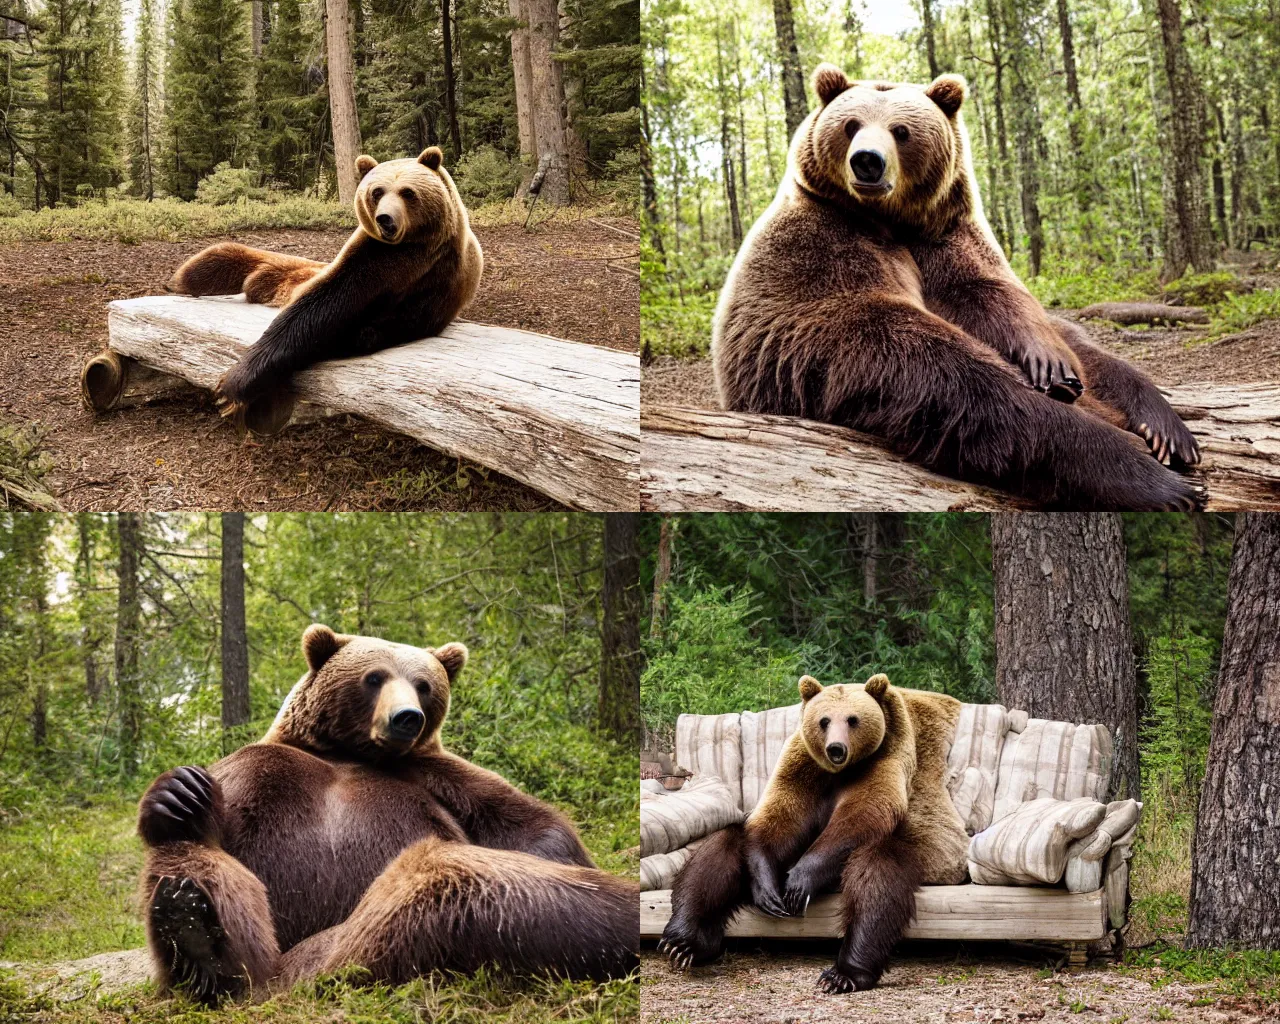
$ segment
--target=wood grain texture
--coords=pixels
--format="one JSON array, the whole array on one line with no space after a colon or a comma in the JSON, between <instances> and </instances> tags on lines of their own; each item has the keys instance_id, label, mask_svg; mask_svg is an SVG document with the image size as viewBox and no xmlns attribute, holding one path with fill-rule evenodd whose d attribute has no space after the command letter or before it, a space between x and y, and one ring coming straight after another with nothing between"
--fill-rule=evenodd
<instances>
[{"instance_id":1,"label":"wood grain texture","mask_svg":"<svg viewBox=\"0 0 1280 1024\"><path fill-rule=\"evenodd\" d=\"M917 891L917 915L903 936L915 939L1057 941L1091 941L1103 938L1107 930L1104 890L1078 894L1055 888L966 885L950 886L925 886ZM742 909L728 925L727 937L808 938L840 937L843 933L838 895L815 898L804 917L775 919L752 907ZM671 890L655 890L640 893L640 938L659 938L671 912Z\"/></svg>"},{"instance_id":2,"label":"wood grain texture","mask_svg":"<svg viewBox=\"0 0 1280 1024\"><path fill-rule=\"evenodd\" d=\"M638 501L639 409L639 356L527 332L456 321L442 335L355 359L324 362L295 375L294 388L300 399L340 413L354 413L453 456L469 459L521 481L574 509L635 510ZM154 296L109 304L110 350L209 389L263 332L277 311L234 298Z\"/></svg>"},{"instance_id":3,"label":"wood grain texture","mask_svg":"<svg viewBox=\"0 0 1280 1024\"><path fill-rule=\"evenodd\" d=\"M790 417L770 416L647 404L641 415L640 501L643 509L669 512L703 510L834 511L993 511L1033 509L1037 506L1015 496L944 477L905 461L877 438L841 427ZM1280 509L1280 383L1258 384L1193 384L1161 389L1198 441L1205 458L1197 474L1209 488L1209 510Z\"/></svg>"},{"instance_id":4,"label":"wood grain texture","mask_svg":"<svg viewBox=\"0 0 1280 1024\"><path fill-rule=\"evenodd\" d=\"M1178 322L1202 324L1209 322L1209 315L1204 309L1190 306L1172 306L1160 303L1126 302L1105 302L1089 306L1079 311L1079 318L1098 318L1125 325L1140 324L1173 324Z\"/></svg>"}]
</instances>

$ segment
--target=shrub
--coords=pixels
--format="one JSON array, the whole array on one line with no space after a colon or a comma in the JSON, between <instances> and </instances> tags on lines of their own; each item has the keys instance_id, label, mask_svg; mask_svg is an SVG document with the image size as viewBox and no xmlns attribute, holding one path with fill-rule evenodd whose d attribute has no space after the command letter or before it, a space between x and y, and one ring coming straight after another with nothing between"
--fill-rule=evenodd
<instances>
[{"instance_id":1,"label":"shrub","mask_svg":"<svg viewBox=\"0 0 1280 1024\"><path fill-rule=\"evenodd\" d=\"M511 198L520 184L522 173L519 163L491 146L481 146L467 154L460 160L454 173L455 181L462 197L468 205L482 205L486 203L501 202Z\"/></svg>"},{"instance_id":2,"label":"shrub","mask_svg":"<svg viewBox=\"0 0 1280 1024\"><path fill-rule=\"evenodd\" d=\"M7 193L0 193L0 218L15 217L19 215L22 211L21 205L15 197Z\"/></svg>"},{"instance_id":3,"label":"shrub","mask_svg":"<svg viewBox=\"0 0 1280 1024\"><path fill-rule=\"evenodd\" d=\"M1228 271L1187 275L1166 285L1163 293L1166 300L1176 305L1207 306L1214 305L1223 301L1229 296L1248 292L1252 290L1250 286L1240 280L1232 273Z\"/></svg>"},{"instance_id":4,"label":"shrub","mask_svg":"<svg viewBox=\"0 0 1280 1024\"><path fill-rule=\"evenodd\" d=\"M200 181L197 186L196 201L202 204L217 206L248 200L263 200L267 198L267 190L261 187L259 171L248 168L233 168L225 162L216 166L213 172Z\"/></svg>"}]
</instances>

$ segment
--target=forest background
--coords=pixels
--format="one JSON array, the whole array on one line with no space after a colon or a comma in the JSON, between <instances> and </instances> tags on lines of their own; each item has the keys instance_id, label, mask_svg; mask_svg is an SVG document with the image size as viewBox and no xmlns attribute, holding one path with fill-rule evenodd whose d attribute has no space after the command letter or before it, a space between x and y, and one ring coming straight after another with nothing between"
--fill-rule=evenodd
<instances>
[{"instance_id":1,"label":"forest background","mask_svg":"<svg viewBox=\"0 0 1280 1024\"><path fill-rule=\"evenodd\" d=\"M135 834L137 797L157 774L181 763L207 764L264 733L289 689L304 671L299 637L310 622L420 646L462 640L472 655L456 684L443 734L445 746L563 809L577 825L597 864L628 876L638 875L638 561L634 514L295 515L83 513L73 516L0 512L0 962L40 965L137 947L145 941L135 896L142 848ZM336 981L275 1001L273 1019L486 1020L618 1020L635 1014L637 984L510 986L483 976L450 986L434 979L397 990L361 990ZM55 997L0 969L0 1019L168 1020L174 1007L140 987ZM240 1020L230 1007L209 1019Z\"/></svg>"},{"instance_id":2,"label":"forest background","mask_svg":"<svg viewBox=\"0 0 1280 1024\"><path fill-rule=\"evenodd\" d=\"M964 113L988 220L1015 270L1046 305L1075 309L1094 302L1158 297L1210 307L1213 336L1280 314L1280 293L1271 277L1251 281L1250 271L1272 268L1280 221L1280 9L1273 0L911 0L885 4L837 0L644 0L645 80L643 350L646 355L700 356L707 351L714 299L745 233L771 200L785 168L788 141L815 101L808 78L823 59L841 65L852 77L926 83L941 72L961 72L970 84Z\"/></svg>"},{"instance_id":3,"label":"forest background","mask_svg":"<svg viewBox=\"0 0 1280 1024\"><path fill-rule=\"evenodd\" d=\"M1280 1004L1280 953L1221 955L1213 950L1275 948L1280 901L1271 898L1276 848L1268 780L1280 775L1280 754L1264 714L1256 721L1251 710L1277 685L1267 666L1277 655L1275 590L1280 577L1280 516L1205 514L846 514L642 515L641 586L650 596L641 700L646 747L671 752L677 714L737 712L796 704L798 677L809 673L823 682L859 682L882 671L896 684L1027 709L1036 717L1106 722L1118 737L1111 792L1140 796L1146 806L1132 864L1130 923L1125 938L1136 960L1195 978L1227 976L1240 991L1261 989L1269 1005ZM1224 892L1250 893L1246 915ZM1236 635L1224 639L1230 602Z\"/></svg>"}]
</instances>

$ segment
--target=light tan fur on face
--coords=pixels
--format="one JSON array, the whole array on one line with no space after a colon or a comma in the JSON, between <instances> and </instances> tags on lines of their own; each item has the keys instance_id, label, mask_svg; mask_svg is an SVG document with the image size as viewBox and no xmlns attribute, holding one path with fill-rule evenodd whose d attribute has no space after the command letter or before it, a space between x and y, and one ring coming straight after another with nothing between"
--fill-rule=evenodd
<instances>
[{"instance_id":1,"label":"light tan fur on face","mask_svg":"<svg viewBox=\"0 0 1280 1024\"><path fill-rule=\"evenodd\" d=\"M466 211L459 199L451 178L440 162L440 149L431 146L415 159L398 159L379 163L364 155L357 159L357 169L363 175L355 198L355 210L361 227L369 237L387 244L398 244L407 238L437 234L450 238L466 227ZM390 232L377 221L380 216L392 218ZM460 216L462 225L454 223Z\"/></svg>"},{"instance_id":2,"label":"light tan fur on face","mask_svg":"<svg viewBox=\"0 0 1280 1024\"><path fill-rule=\"evenodd\" d=\"M805 676L800 680L799 688L804 703L800 733L809 756L827 772L838 772L867 758L879 748L885 736L885 716L877 700L862 687L840 684L823 688L813 677ZM827 747L834 743L844 744L849 754L840 764L833 763L827 753Z\"/></svg>"}]
</instances>

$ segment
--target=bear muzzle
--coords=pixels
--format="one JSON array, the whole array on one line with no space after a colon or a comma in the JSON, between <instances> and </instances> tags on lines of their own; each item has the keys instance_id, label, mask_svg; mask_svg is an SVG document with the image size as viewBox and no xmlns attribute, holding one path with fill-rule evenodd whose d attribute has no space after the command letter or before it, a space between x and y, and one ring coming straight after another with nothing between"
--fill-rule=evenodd
<instances>
[{"instance_id":1,"label":"bear muzzle","mask_svg":"<svg viewBox=\"0 0 1280 1024\"><path fill-rule=\"evenodd\" d=\"M848 757L848 747L842 743L828 743L825 748L826 755L833 765L842 765Z\"/></svg>"},{"instance_id":2,"label":"bear muzzle","mask_svg":"<svg viewBox=\"0 0 1280 1024\"><path fill-rule=\"evenodd\" d=\"M396 677L384 682L379 691L373 716L371 737L378 745L398 751L405 751L416 742L425 726L426 716L420 704L416 690L406 679Z\"/></svg>"}]
</instances>

